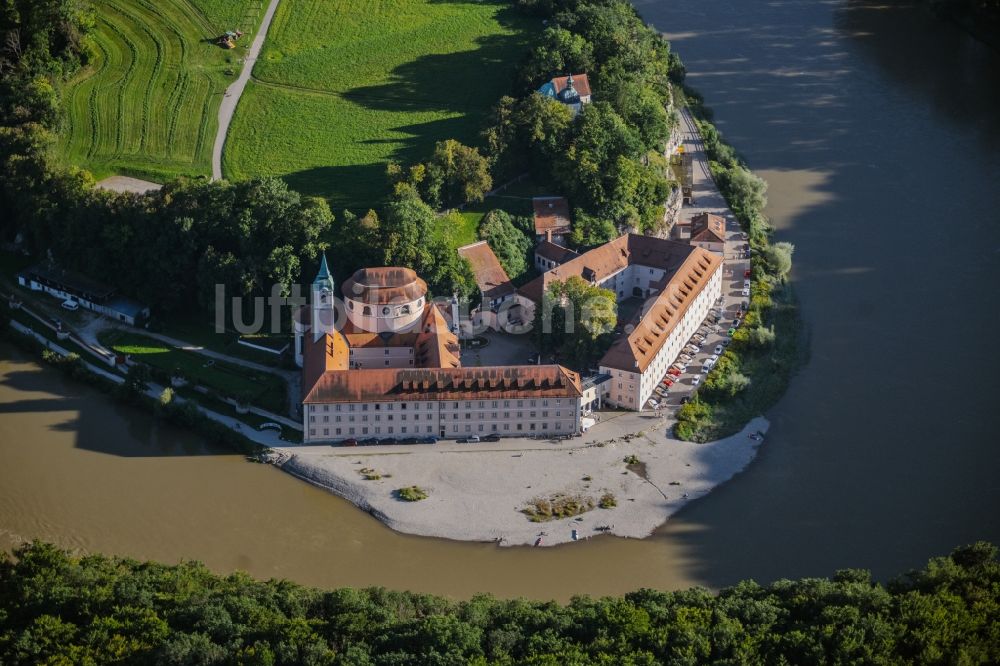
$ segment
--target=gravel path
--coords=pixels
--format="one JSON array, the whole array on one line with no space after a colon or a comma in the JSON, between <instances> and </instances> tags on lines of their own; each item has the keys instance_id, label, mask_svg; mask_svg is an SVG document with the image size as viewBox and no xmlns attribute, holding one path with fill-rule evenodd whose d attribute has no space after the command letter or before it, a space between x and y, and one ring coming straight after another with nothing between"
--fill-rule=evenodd
<instances>
[{"instance_id":1,"label":"gravel path","mask_svg":"<svg viewBox=\"0 0 1000 666\"><path fill-rule=\"evenodd\" d=\"M212 155L212 180L222 180L222 155L230 124L240 98L251 76L254 65L262 47L277 7L280 0L270 0L262 21L243 62L243 68L237 80L228 87L219 108L218 123L218 128Z\"/></svg>"}]
</instances>

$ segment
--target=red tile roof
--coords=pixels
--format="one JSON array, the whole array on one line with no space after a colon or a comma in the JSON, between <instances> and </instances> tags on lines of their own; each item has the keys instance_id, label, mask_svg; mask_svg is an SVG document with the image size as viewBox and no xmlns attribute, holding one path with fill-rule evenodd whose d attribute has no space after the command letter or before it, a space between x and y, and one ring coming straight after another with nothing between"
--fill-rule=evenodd
<instances>
[{"instance_id":1,"label":"red tile roof","mask_svg":"<svg viewBox=\"0 0 1000 666\"><path fill-rule=\"evenodd\" d=\"M720 243L725 241L725 219L720 216L708 213L702 213L692 217L690 224L690 242L705 242Z\"/></svg>"},{"instance_id":2,"label":"red tile roof","mask_svg":"<svg viewBox=\"0 0 1000 666\"><path fill-rule=\"evenodd\" d=\"M373 304L404 303L416 300L427 293L427 285L412 269L400 267L379 267L359 269L343 285L342 292L345 297L357 301Z\"/></svg>"},{"instance_id":3,"label":"red tile roof","mask_svg":"<svg viewBox=\"0 0 1000 666\"><path fill-rule=\"evenodd\" d=\"M695 248L685 243L636 234L627 234L578 256L536 278L519 289L519 293L535 302L541 302L544 293L552 282L563 281L574 274L590 281L600 282L633 263L669 271L675 271Z\"/></svg>"},{"instance_id":4,"label":"red tile roof","mask_svg":"<svg viewBox=\"0 0 1000 666\"><path fill-rule=\"evenodd\" d=\"M491 248L485 240L458 248L459 255L469 260L478 286L485 299L500 298L509 294L513 294L515 290L508 276Z\"/></svg>"},{"instance_id":5,"label":"red tile roof","mask_svg":"<svg viewBox=\"0 0 1000 666\"><path fill-rule=\"evenodd\" d=\"M579 254L569 249L548 241L543 241L535 247L535 254L558 264L564 263L579 256Z\"/></svg>"},{"instance_id":6,"label":"red tile roof","mask_svg":"<svg viewBox=\"0 0 1000 666\"><path fill-rule=\"evenodd\" d=\"M573 74L573 87L581 97L587 97L591 95L591 91L588 79L586 74ZM556 77L551 80L557 94L566 88L568 76Z\"/></svg>"},{"instance_id":7,"label":"red tile roof","mask_svg":"<svg viewBox=\"0 0 1000 666\"><path fill-rule=\"evenodd\" d=\"M541 366L495 366L470 368L414 369L403 368L369 369L326 372L319 379L304 398L305 403L446 400L545 398L579 398L582 393L579 374L557 365Z\"/></svg>"},{"instance_id":8,"label":"red tile roof","mask_svg":"<svg viewBox=\"0 0 1000 666\"><path fill-rule=\"evenodd\" d=\"M545 235L548 230L555 234L568 234L571 229L569 203L564 197L537 197L532 200L533 205L535 230L537 235Z\"/></svg>"},{"instance_id":9,"label":"red tile roof","mask_svg":"<svg viewBox=\"0 0 1000 666\"><path fill-rule=\"evenodd\" d=\"M640 318L631 334L619 338L600 361L600 365L632 372L644 372L693 302L704 290L715 273L720 269L722 258L699 247L692 247L691 252L676 271L665 278L662 289L653 304ZM645 265L642 261L636 262Z\"/></svg>"}]
</instances>

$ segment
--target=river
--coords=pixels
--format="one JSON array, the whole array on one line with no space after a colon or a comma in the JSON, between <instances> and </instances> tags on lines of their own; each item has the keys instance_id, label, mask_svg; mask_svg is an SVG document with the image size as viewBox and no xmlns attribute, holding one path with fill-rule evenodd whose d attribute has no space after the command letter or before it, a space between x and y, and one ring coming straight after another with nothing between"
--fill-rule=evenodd
<instances>
[{"instance_id":1,"label":"river","mask_svg":"<svg viewBox=\"0 0 1000 666\"><path fill-rule=\"evenodd\" d=\"M689 68L689 81L704 93L722 130L770 184L770 208L779 239L796 244L795 280L809 337L810 361L769 416L773 426L756 462L738 478L694 503L648 540L598 539L551 549L505 549L398 535L347 503L271 468L207 448L194 436L168 427L37 365L9 346L0 347L0 548L34 536L87 552L114 553L169 562L198 558L220 573L242 568L259 577L283 577L320 587L376 585L463 597L479 592L566 600L573 593L612 594L643 586L665 588L827 574L841 567L866 567L885 577L977 538L1000 541L1000 394L994 385L1000 361L991 344L1000 322L995 294L1000 268L1000 57L961 32L906 4L797 1L684 3L662 0L636 4L645 18L667 32Z\"/></svg>"}]
</instances>

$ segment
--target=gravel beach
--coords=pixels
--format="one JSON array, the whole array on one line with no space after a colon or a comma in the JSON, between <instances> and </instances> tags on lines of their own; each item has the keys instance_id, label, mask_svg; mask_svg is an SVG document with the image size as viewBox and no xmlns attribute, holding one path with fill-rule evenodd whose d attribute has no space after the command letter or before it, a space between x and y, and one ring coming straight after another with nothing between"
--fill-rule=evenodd
<instances>
[{"instance_id":1,"label":"gravel beach","mask_svg":"<svg viewBox=\"0 0 1000 666\"><path fill-rule=\"evenodd\" d=\"M404 447L286 447L275 451L274 463L286 472L342 496L398 532L468 541L492 541L504 546L531 545L549 546L572 541L574 529L580 541L604 532L627 538L645 538L680 508L736 475L752 461L762 440L751 439L751 433L766 432L769 423L762 416L749 423L743 431L725 439L702 444L679 441L666 435L666 422L661 419L630 435L595 439L593 430L582 438L556 443L531 440L505 440L501 443L459 444L451 441ZM560 496L593 503L594 508L574 517L532 523L522 510L537 500ZM397 489L416 485L427 493L427 499L409 503L398 498ZM602 496L613 496L613 508L598 508ZM624 460L634 455L641 464L628 465Z\"/></svg>"}]
</instances>

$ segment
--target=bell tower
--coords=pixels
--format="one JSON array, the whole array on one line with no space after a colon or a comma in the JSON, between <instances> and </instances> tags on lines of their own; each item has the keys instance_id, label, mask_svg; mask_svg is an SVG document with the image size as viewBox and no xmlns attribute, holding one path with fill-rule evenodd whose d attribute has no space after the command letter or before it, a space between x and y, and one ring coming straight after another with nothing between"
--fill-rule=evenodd
<instances>
[{"instance_id":1,"label":"bell tower","mask_svg":"<svg viewBox=\"0 0 1000 666\"><path fill-rule=\"evenodd\" d=\"M311 291L311 316L313 340L317 340L323 335L335 331L335 305L334 282L329 270L326 256L324 251L318 273L312 284Z\"/></svg>"}]
</instances>

